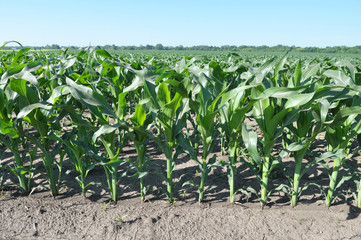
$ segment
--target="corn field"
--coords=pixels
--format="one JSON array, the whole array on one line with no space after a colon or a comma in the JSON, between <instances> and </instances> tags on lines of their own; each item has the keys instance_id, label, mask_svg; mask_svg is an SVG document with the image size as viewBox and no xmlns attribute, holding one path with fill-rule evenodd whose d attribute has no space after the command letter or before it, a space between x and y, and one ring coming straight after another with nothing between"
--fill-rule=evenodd
<instances>
[{"instance_id":1,"label":"corn field","mask_svg":"<svg viewBox=\"0 0 361 240\"><path fill-rule=\"evenodd\" d=\"M296 206L304 191L311 186L317 188L324 196L325 205L329 207L344 194L340 189L344 184L348 185L356 206L361 209L361 163L358 159L361 137L361 60L356 57L345 59L320 56L316 57L298 57L287 54L280 56L241 56L237 54L200 56L180 56L166 53L152 56L137 54L110 53L102 49L90 47L78 52L34 52L27 48L18 51L0 53L0 188L4 190L14 187L24 195L29 195L41 188L47 190L54 196L59 195L65 184L64 179L70 177L69 172L73 173L84 197L91 187L100 183L87 180L95 168L102 168L107 181L104 187L113 202L118 202L123 190L121 184L124 178L131 178L133 184L138 186L140 201L145 201L150 187L146 180L154 176L162 176L166 197L172 204L176 199L179 184L197 189L199 203L207 199L207 179L213 168L227 169L229 203L235 203L237 195L256 198L262 206L266 206L272 193L282 192L288 197L291 205ZM173 174L174 169L184 155L199 166L197 177L192 172L186 181L175 182ZM150 170L155 163L148 151L150 146L156 146L166 163L163 170L155 172ZM321 168L328 173L328 182L325 187L313 181L309 172L316 168ZM240 186L244 178L239 170L240 166L250 169L259 186ZM135 149L137 155L136 159L124 157L124 147ZM39 175L45 184L38 185L33 176ZM215 154L215 148L219 148L225 158L220 158ZM278 178L287 179L281 184L274 184ZM316 151L316 144L321 141L324 145ZM71 164L71 169L64 169L65 162Z\"/></svg>"}]
</instances>

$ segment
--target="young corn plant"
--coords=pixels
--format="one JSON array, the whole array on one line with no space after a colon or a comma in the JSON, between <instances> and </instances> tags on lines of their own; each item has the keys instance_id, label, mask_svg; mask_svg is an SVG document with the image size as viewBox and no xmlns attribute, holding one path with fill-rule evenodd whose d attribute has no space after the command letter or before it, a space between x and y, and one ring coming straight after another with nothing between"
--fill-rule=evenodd
<instances>
[{"instance_id":1,"label":"young corn plant","mask_svg":"<svg viewBox=\"0 0 361 240\"><path fill-rule=\"evenodd\" d=\"M310 109L306 108L302 110L303 106L299 106L299 111L297 115L297 120L292 124L287 127L292 134L293 143L292 143L287 147L286 151L292 152L293 157L295 162L295 167L293 177L293 182L291 182L292 188L291 206L295 207L302 191L306 189L307 185L300 189L300 182L303 175L309 170L311 166L315 165L319 161L314 161L304 166L304 169L302 171L302 162L305 156L311 145L315 140L318 134L322 131L323 127L322 123L316 122L314 118L316 113ZM324 111L319 114L324 116ZM325 120L323 118L323 123Z\"/></svg>"},{"instance_id":2,"label":"young corn plant","mask_svg":"<svg viewBox=\"0 0 361 240\"><path fill-rule=\"evenodd\" d=\"M330 173L330 181L325 203L328 208L334 199L334 193L337 188L342 184L343 178L339 179L338 174L340 169L348 158L347 157L350 152L351 142L354 138L361 133L361 121L354 121L361 114L360 99L353 99L353 104L349 107L343 107L341 103L339 103L335 114L333 119L326 125L326 133L325 138L327 142L329 151L330 151L336 155L333 159L333 165L332 170Z\"/></svg>"},{"instance_id":3,"label":"young corn plant","mask_svg":"<svg viewBox=\"0 0 361 240\"><path fill-rule=\"evenodd\" d=\"M229 162L226 164L228 168L228 178L230 194L230 203L235 203L235 194L236 192L235 185L237 174L236 164L239 153L239 149L242 145L242 130L246 116L252 109L254 101L249 100L250 87L251 88L255 86L249 85L247 86L241 86L226 92L223 96L220 104L222 107L220 111L220 116L221 128L225 135L227 140L228 154Z\"/></svg>"},{"instance_id":4,"label":"young corn plant","mask_svg":"<svg viewBox=\"0 0 361 240\"><path fill-rule=\"evenodd\" d=\"M27 139L24 134L24 127L22 122L16 122L16 117L24 103L20 102L25 100L10 88L10 81L12 78L28 80L33 83L37 82L35 77L29 73L39 69L39 63L36 62L27 64L22 62L24 58L24 54L31 49L28 48L19 50L13 57L7 59L11 63L8 65L4 64L0 72L4 71L4 73L1 77L0 84L0 141L6 148L10 150L13 155L14 165L13 167L3 166L5 168L15 174L18 179L18 185L23 194L28 195L31 191L31 183L34 170L33 167L33 160L35 157L37 149L36 146L31 152ZM26 154L29 153L30 161L26 167ZM11 41L3 44L0 49L4 47L7 44L13 42L19 44L21 47L21 44L15 41ZM23 148L22 153L19 148L19 147Z\"/></svg>"},{"instance_id":5,"label":"young corn plant","mask_svg":"<svg viewBox=\"0 0 361 240\"><path fill-rule=\"evenodd\" d=\"M152 122L152 116L146 106L139 104L140 90L131 85L127 88L125 88L128 82L133 82L137 86L139 78L134 79L139 71L135 69L138 68L135 63L129 64L116 59L103 49L99 49L95 52L104 59L100 61L102 63L101 74L101 78L106 79L109 85L107 87L110 91L109 97L113 110L118 118L123 119L123 115L126 114L125 109L125 96L127 95L130 100L128 105L131 109L135 106L135 112L132 117L130 117L131 126L129 127L134 131L129 131L128 134L134 144L137 154L137 164L128 159L128 163L136 170L136 174L140 181L140 190L141 198L144 202L147 189L144 182L144 178L147 174L146 167L149 162L146 158L147 147L147 143L150 137L148 133L149 128Z\"/></svg>"},{"instance_id":6,"label":"young corn plant","mask_svg":"<svg viewBox=\"0 0 361 240\"><path fill-rule=\"evenodd\" d=\"M31 136L27 135L27 138L31 140L41 151L41 158L45 168L47 181L48 181L49 187L51 193L54 197L59 194L59 190L62 182L63 176L62 168L64 153L61 148L61 140L62 138L59 133L60 129L54 121L55 115L51 116L51 106L49 105L39 103L35 104L29 105L29 108L24 108L18 113L17 120L23 119L26 121L37 130L38 136ZM56 172L53 170L56 165L58 168L58 176L56 176ZM50 129L50 125L57 128L58 129ZM59 155L59 160L56 160L56 155L60 154Z\"/></svg>"},{"instance_id":7,"label":"young corn plant","mask_svg":"<svg viewBox=\"0 0 361 240\"><path fill-rule=\"evenodd\" d=\"M69 78L66 79L68 85L65 87L69 92L73 98L89 109L93 117L98 123L102 125L93 135L92 140L95 144L98 140L102 144L106 151L106 157L94 155L99 164L103 166L107 179L107 187L112 199L116 203L120 195L119 186L119 177L118 170L120 166L127 162L119 157L119 156L124 146L128 141L128 127L124 120L127 112L126 101L126 93L121 94L115 103L112 103L120 110L115 113L113 112L104 96L100 94L98 89L93 86L87 87L76 83Z\"/></svg>"},{"instance_id":8,"label":"young corn plant","mask_svg":"<svg viewBox=\"0 0 361 240\"><path fill-rule=\"evenodd\" d=\"M1 130L0 133L0 143L12 152L14 158L13 163L13 167L9 166L0 166L3 169L13 173L17 177L18 181L17 184L23 194L26 195L30 194L32 187L32 181L35 169L33 163L37 153L37 149L35 146L31 152L30 147L28 143L24 142L20 143L18 138L13 139L9 139L1 135ZM19 149L19 145L23 147L23 152L21 153ZM29 157L28 165L25 165L27 161L27 153L29 153L28 159Z\"/></svg>"},{"instance_id":9,"label":"young corn plant","mask_svg":"<svg viewBox=\"0 0 361 240\"><path fill-rule=\"evenodd\" d=\"M90 159L95 155L93 147L91 144L91 140L89 137L89 133L85 126L79 126L78 129L74 129L70 134L62 139L65 149L65 151L69 159L74 166L79 175L75 178L81 188L82 194L84 196L86 195L87 189L90 185L94 185L97 183L93 182L87 183L86 179L89 173L95 166L96 162ZM73 139L71 138L76 137Z\"/></svg>"},{"instance_id":10,"label":"young corn plant","mask_svg":"<svg viewBox=\"0 0 361 240\"><path fill-rule=\"evenodd\" d=\"M182 131L185 126L185 121L187 101L184 97L186 95L184 87L181 83L182 75L162 65L156 64L150 61L151 66L148 65L144 70L136 70L130 65L125 67L136 74L133 83L123 90L126 92L131 92L139 97L139 104L146 104L146 106L152 116L153 122L157 130L157 134L149 134L149 138L157 144L159 148L166 156L166 176L160 174L164 179L167 185L167 196L170 203L174 202L174 192L173 171L177 157L182 151L179 145L179 141L182 137Z\"/></svg>"},{"instance_id":11,"label":"young corn plant","mask_svg":"<svg viewBox=\"0 0 361 240\"><path fill-rule=\"evenodd\" d=\"M108 190L111 196L113 202L117 202L121 192L120 193L119 184L120 178L118 173L119 167L126 163L125 159L118 158L125 144L127 143L128 137L126 136L127 126L124 122L119 122L113 125L103 125L99 130L94 133L93 138L93 142L95 143L99 140L106 149L106 156L97 158L100 165L102 165L104 169L107 178ZM125 172L122 176L123 176L127 173Z\"/></svg>"},{"instance_id":12,"label":"young corn plant","mask_svg":"<svg viewBox=\"0 0 361 240\"><path fill-rule=\"evenodd\" d=\"M242 137L246 147L252 157L254 165L262 172L261 180L261 202L262 206L266 205L269 193L267 188L270 174L272 170L275 166L273 162L274 157L272 155L273 147L278 138L282 135L283 129L288 125L294 121L294 116L297 110L293 108L312 100L313 95L307 94L299 94L308 87L289 88L281 87L276 87L265 89L263 85L260 85L252 89L251 97L257 101L254 103L252 111L254 117L263 136L260 142L259 150L257 150L257 133L246 127L243 128Z\"/></svg>"},{"instance_id":13,"label":"young corn plant","mask_svg":"<svg viewBox=\"0 0 361 240\"><path fill-rule=\"evenodd\" d=\"M2 103L0 106L0 142L5 147L10 150L13 155L14 162L14 167L3 167L15 174L18 179L18 185L20 189L25 195L29 194L31 190L32 168L32 160L29 164L29 167L25 166L26 153L28 150L28 145L22 133L23 129L23 124L14 125L14 120L12 117L12 113L15 112L14 105L14 99L11 102L10 100L1 88L0 91L0 102ZM21 145L24 149L23 153L18 149Z\"/></svg>"},{"instance_id":14,"label":"young corn plant","mask_svg":"<svg viewBox=\"0 0 361 240\"><path fill-rule=\"evenodd\" d=\"M327 118L330 106L328 98L336 98L339 91L333 91L333 87L326 86L316 89L309 89L310 93L305 93L314 97L309 102L295 107L295 115L292 117L296 120L286 128L292 133L291 135L292 143L287 146L284 152L292 152L295 162L295 167L293 177L293 181L290 180L292 189L291 200L291 206L295 207L301 194L309 185L307 184L300 188L300 181L304 174L313 166L324 161L328 157L335 156L328 153L317 157L312 161L303 166L302 161L311 145L315 140L319 133L324 132L328 118Z\"/></svg>"},{"instance_id":15,"label":"young corn plant","mask_svg":"<svg viewBox=\"0 0 361 240\"><path fill-rule=\"evenodd\" d=\"M318 135L323 129L323 127L327 113L328 108L323 103L320 98L320 96L324 95L329 89L318 89L315 86L314 75L319 72L320 68L319 64L312 66L308 66L304 69L302 69L301 61L298 61L293 77L287 83L290 88L298 87L306 85L311 86L307 89L309 93L304 93L297 95L301 98L309 102L302 101L289 106L295 108L290 117L294 119L289 121L293 122L287 126L290 134L290 139L292 142L284 151L291 152L295 161L295 167L293 176L293 180L290 181L292 186L291 203L292 207L296 206L299 197L302 191L306 189L308 185L305 186L300 189L300 181L302 177L308 170L312 166L318 163L319 159L311 162L304 167L302 171L302 161L308 150Z\"/></svg>"},{"instance_id":16,"label":"young corn plant","mask_svg":"<svg viewBox=\"0 0 361 240\"><path fill-rule=\"evenodd\" d=\"M258 145L257 133L245 126L242 131L242 137L248 151L252 158L253 170L262 172L259 178L261 189L261 205L265 206L269 195L268 188L269 177L271 172L276 165L273 154L273 147L275 143L283 133L283 129L294 121L294 117L297 112L297 106L307 103L312 99L313 94L303 94L309 86L307 84L300 86L295 82L287 88L283 86L289 83L288 75L282 70L287 60L287 53L281 60L271 59L265 63L258 69L254 70L250 78L249 83L258 85L251 90L251 99L258 100L253 104L252 115L256 121L262 137ZM269 71L274 70L272 75Z\"/></svg>"},{"instance_id":17,"label":"young corn plant","mask_svg":"<svg viewBox=\"0 0 361 240\"><path fill-rule=\"evenodd\" d=\"M220 110L219 105L219 101L222 96L225 92L225 90L217 96L213 96L212 92L210 90L209 82L204 74L201 74L197 80L197 84L195 89L200 88L201 91L193 93L195 95L190 98L189 103L190 108L195 114L195 121L197 128L196 133L199 133L202 144L202 154L201 161L198 160L198 156L191 154L191 157L194 156L193 158L197 163L200 169L201 175L201 179L200 184L198 188L199 192L199 196L198 201L202 202L204 198L205 188L205 184L209 173L216 159L215 156L210 159L208 159L209 154L213 151L214 145L214 140L218 132L216 118ZM199 150L195 148L195 152L199 152ZM200 145L196 145L197 147Z\"/></svg>"},{"instance_id":18,"label":"young corn plant","mask_svg":"<svg viewBox=\"0 0 361 240\"><path fill-rule=\"evenodd\" d=\"M14 124L24 124L24 120L37 131L37 135L30 135L24 131L26 138L32 141L42 152L41 156L46 172L46 177L48 181L51 194L55 196L58 194L62 176L62 169L63 153L60 148L59 141L59 133L61 128L59 122L61 118L57 116L58 107L45 103L39 102L40 95L38 83L36 78L32 73L36 71L40 68L41 64L40 62L31 62L24 65L20 65L19 68L7 71L2 77L1 82L9 85L9 91L16 95L19 111L17 114ZM59 175L57 178L53 168L56 163ZM60 160L56 162L55 157L59 152L60 156ZM51 148L53 143L55 143L55 147Z\"/></svg>"},{"instance_id":19,"label":"young corn plant","mask_svg":"<svg viewBox=\"0 0 361 240\"><path fill-rule=\"evenodd\" d=\"M130 119L132 124L131 127L133 131L129 133L130 137L133 141L137 154L137 164L132 163L130 164L134 165L137 172L137 175L140 181L140 188L141 200L145 202L145 196L147 191L147 187L145 186L145 182L144 178L148 173L146 168L148 164L150 164L149 160L146 159L147 149L147 145L150 138L149 133L149 128L153 122L151 114L146 110L146 106L138 104L135 108L135 113Z\"/></svg>"},{"instance_id":20,"label":"young corn plant","mask_svg":"<svg viewBox=\"0 0 361 240\"><path fill-rule=\"evenodd\" d=\"M144 94L145 99L149 99L148 103L151 107L156 117L156 125L158 128L158 136L152 138L157 144L166 157L166 175L165 180L167 184L167 195L169 203L173 203L174 186L173 179L173 171L177 157L180 153L180 147L177 139L182 135L182 131L185 126L185 115L182 106L183 104L182 99L182 95L173 88L181 87L179 81L163 81L158 87L152 82L145 79L141 76L143 78Z\"/></svg>"}]
</instances>

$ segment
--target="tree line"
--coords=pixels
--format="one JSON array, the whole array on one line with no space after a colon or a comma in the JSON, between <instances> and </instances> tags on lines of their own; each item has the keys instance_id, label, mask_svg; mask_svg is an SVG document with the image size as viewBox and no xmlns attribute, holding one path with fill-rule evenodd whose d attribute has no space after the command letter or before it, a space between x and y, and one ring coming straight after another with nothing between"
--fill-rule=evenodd
<instances>
[{"instance_id":1,"label":"tree line","mask_svg":"<svg viewBox=\"0 0 361 240\"><path fill-rule=\"evenodd\" d=\"M282 45L271 46L261 45L263 46L240 45L241 46L232 45L214 46L202 45L198 45L189 47L180 45L176 46L164 46L160 43L155 45L149 45L151 44L137 46L133 45L129 46L122 46L110 45L98 46L106 50L114 51L115 50L180 50L203 51L232 51L251 52L255 51L264 52L283 52L291 50L291 51L295 52L328 53L342 53L361 54L361 45L349 47L347 46L328 46L323 48L319 47L302 47ZM39 46L26 46L36 50L49 49L53 49L55 50L64 48L68 48L70 50L75 50L80 49L83 47L73 46L61 46L57 44L51 44L53 45ZM2 49L7 50L18 49L22 47L14 46L7 46Z\"/></svg>"}]
</instances>

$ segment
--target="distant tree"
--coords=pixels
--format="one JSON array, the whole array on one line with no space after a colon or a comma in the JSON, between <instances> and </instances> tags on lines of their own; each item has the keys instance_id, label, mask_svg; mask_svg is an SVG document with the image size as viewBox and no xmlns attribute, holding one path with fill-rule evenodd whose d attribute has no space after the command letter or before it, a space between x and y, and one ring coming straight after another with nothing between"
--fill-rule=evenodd
<instances>
[{"instance_id":1,"label":"distant tree","mask_svg":"<svg viewBox=\"0 0 361 240\"><path fill-rule=\"evenodd\" d=\"M184 50L184 47L181 45L177 46L176 45L175 50Z\"/></svg>"},{"instance_id":2,"label":"distant tree","mask_svg":"<svg viewBox=\"0 0 361 240\"><path fill-rule=\"evenodd\" d=\"M51 47L51 49L61 49L61 47L60 46L56 44L52 44Z\"/></svg>"},{"instance_id":3,"label":"distant tree","mask_svg":"<svg viewBox=\"0 0 361 240\"><path fill-rule=\"evenodd\" d=\"M164 50L164 48L162 44L158 43L154 48L156 50Z\"/></svg>"}]
</instances>

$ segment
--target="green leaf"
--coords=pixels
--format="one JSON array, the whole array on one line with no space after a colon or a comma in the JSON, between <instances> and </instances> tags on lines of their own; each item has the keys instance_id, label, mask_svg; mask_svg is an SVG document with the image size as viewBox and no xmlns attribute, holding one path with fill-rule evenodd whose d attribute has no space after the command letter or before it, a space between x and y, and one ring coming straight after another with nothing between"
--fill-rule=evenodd
<instances>
[{"instance_id":1,"label":"green leaf","mask_svg":"<svg viewBox=\"0 0 361 240\"><path fill-rule=\"evenodd\" d=\"M349 77L343 72L339 70L327 70L322 74L333 79L334 80L335 80L336 85L345 86L353 85L352 84L352 82L350 77Z\"/></svg>"},{"instance_id":2,"label":"green leaf","mask_svg":"<svg viewBox=\"0 0 361 240\"><path fill-rule=\"evenodd\" d=\"M248 151L251 155L253 160L258 164L262 163L261 162L261 158L257 150L257 139L258 141L257 133L245 125L243 125L242 132L242 138L246 147Z\"/></svg>"},{"instance_id":3,"label":"green leaf","mask_svg":"<svg viewBox=\"0 0 361 240\"><path fill-rule=\"evenodd\" d=\"M146 176L146 174L147 176L149 172L138 172L138 178L142 178Z\"/></svg>"},{"instance_id":4,"label":"green leaf","mask_svg":"<svg viewBox=\"0 0 361 240\"><path fill-rule=\"evenodd\" d=\"M301 150L305 147L305 143L303 142L299 143L301 142L295 142L291 144L287 147L287 151L294 152L300 151Z\"/></svg>"},{"instance_id":5,"label":"green leaf","mask_svg":"<svg viewBox=\"0 0 361 240\"><path fill-rule=\"evenodd\" d=\"M55 88L54 88L52 92L50 97L45 101L48 102L51 104L55 104L59 97L64 96L68 94L70 94L70 90L68 86L59 86Z\"/></svg>"},{"instance_id":6,"label":"green leaf","mask_svg":"<svg viewBox=\"0 0 361 240\"><path fill-rule=\"evenodd\" d=\"M262 100L270 97L281 98L287 98L291 97L295 94L301 93L306 90L309 86L307 85L303 86L301 86L292 88L284 87L275 87L269 88L265 90L256 98L254 99L258 100Z\"/></svg>"},{"instance_id":7,"label":"green leaf","mask_svg":"<svg viewBox=\"0 0 361 240\"><path fill-rule=\"evenodd\" d=\"M69 78L66 78L66 83L70 86L69 90L72 96L76 99L86 104L90 107L99 107L102 109L103 113L107 115L114 116L114 114L108 104L104 96L100 94L85 86L76 84L76 83Z\"/></svg>"},{"instance_id":8,"label":"green leaf","mask_svg":"<svg viewBox=\"0 0 361 240\"><path fill-rule=\"evenodd\" d=\"M49 110L53 107L47 104L41 103L36 103L27 106L22 109L21 110L17 116L16 120L17 119L21 119L25 117L35 109L39 108L44 109L49 111Z\"/></svg>"},{"instance_id":9,"label":"green leaf","mask_svg":"<svg viewBox=\"0 0 361 240\"><path fill-rule=\"evenodd\" d=\"M321 104L320 113L321 123L324 124L326 120L330 106L330 103L326 100L328 99L323 99L322 101L321 99L320 106Z\"/></svg>"},{"instance_id":10,"label":"green leaf","mask_svg":"<svg viewBox=\"0 0 361 240\"><path fill-rule=\"evenodd\" d=\"M147 115L146 117L146 113L144 109L143 105L139 105L139 103L135 108L135 112L132 118L131 119L132 121L136 121L138 125L143 126L145 121L146 121Z\"/></svg>"},{"instance_id":11,"label":"green leaf","mask_svg":"<svg viewBox=\"0 0 361 240\"><path fill-rule=\"evenodd\" d=\"M38 85L38 83L37 78L30 72L33 72L37 70L42 66L42 62L33 62L35 63L24 64L20 64L4 73L1 78L0 84L5 84L10 78L15 79L22 79L27 81L34 85Z\"/></svg>"},{"instance_id":12,"label":"green leaf","mask_svg":"<svg viewBox=\"0 0 361 240\"><path fill-rule=\"evenodd\" d=\"M238 100L242 99L239 97L241 96L245 93L243 92L248 89L257 86L255 85L246 85L248 86L243 86L235 88L223 94L221 101L220 106L222 106L227 102L231 100L233 100L237 98ZM238 106L238 103L235 103L236 106Z\"/></svg>"},{"instance_id":13,"label":"green leaf","mask_svg":"<svg viewBox=\"0 0 361 240\"><path fill-rule=\"evenodd\" d=\"M186 139L183 135L179 135L179 137L177 139L179 144L183 149L183 151L189 154L191 158L199 163L197 157L197 155L194 149L191 145L188 139Z\"/></svg>"},{"instance_id":14,"label":"green leaf","mask_svg":"<svg viewBox=\"0 0 361 240\"><path fill-rule=\"evenodd\" d=\"M266 133L273 137L274 134L276 130L278 125L282 125L283 120L286 115L289 111L289 109L284 109L278 113L274 116L268 121L267 120L266 127Z\"/></svg>"},{"instance_id":15,"label":"green leaf","mask_svg":"<svg viewBox=\"0 0 361 240\"><path fill-rule=\"evenodd\" d=\"M284 107L286 108L297 107L301 107L313 99L314 93L314 92L312 93L300 94L294 95L288 98L288 99Z\"/></svg>"},{"instance_id":16,"label":"green leaf","mask_svg":"<svg viewBox=\"0 0 361 240\"><path fill-rule=\"evenodd\" d=\"M361 107L357 106L353 106L355 107L349 107L341 109L335 116L334 120L333 120L332 124L334 124L338 122L343 121L344 118L354 114L356 115L360 115L361 113Z\"/></svg>"},{"instance_id":17,"label":"green leaf","mask_svg":"<svg viewBox=\"0 0 361 240\"><path fill-rule=\"evenodd\" d=\"M308 80L316 75L320 70L320 64L319 63L312 66L308 66L302 73L302 80L301 84L302 83Z\"/></svg>"},{"instance_id":18,"label":"green leaf","mask_svg":"<svg viewBox=\"0 0 361 240\"><path fill-rule=\"evenodd\" d=\"M152 105L153 103L154 108L158 109L160 108L159 104L157 100L157 95L155 90L156 88L155 84L147 80L144 80L144 89L146 93L150 98L152 101Z\"/></svg>"},{"instance_id":19,"label":"green leaf","mask_svg":"<svg viewBox=\"0 0 361 240\"><path fill-rule=\"evenodd\" d=\"M26 100L27 101L25 105L27 105L38 102L38 96L35 90L30 87L28 87L26 83L27 83L26 80L20 79L12 79L10 82L10 89L11 89L24 97Z\"/></svg>"},{"instance_id":20,"label":"green leaf","mask_svg":"<svg viewBox=\"0 0 361 240\"><path fill-rule=\"evenodd\" d=\"M124 164L124 160L119 158L114 158L116 159L113 159L108 162L104 163L99 163L102 165L110 166L111 167L117 167L123 164Z\"/></svg>"},{"instance_id":21,"label":"green leaf","mask_svg":"<svg viewBox=\"0 0 361 240\"><path fill-rule=\"evenodd\" d=\"M133 80L133 82L127 87L122 91L125 92L130 92L135 90L139 88L140 87L144 86L144 80L143 80L138 76L136 76Z\"/></svg>"},{"instance_id":22,"label":"green leaf","mask_svg":"<svg viewBox=\"0 0 361 240\"><path fill-rule=\"evenodd\" d=\"M302 75L302 70L301 61L298 61L297 68L296 66L295 72L293 78L293 87L295 87L299 86L301 81Z\"/></svg>"},{"instance_id":23,"label":"green leaf","mask_svg":"<svg viewBox=\"0 0 361 240\"><path fill-rule=\"evenodd\" d=\"M21 46L22 47L24 46L20 45L22 44L17 41L7 41L5 42L4 43L1 47L0 45L0 49L1 49L5 46L10 43L15 43Z\"/></svg>"},{"instance_id":24,"label":"green leaf","mask_svg":"<svg viewBox=\"0 0 361 240\"><path fill-rule=\"evenodd\" d=\"M0 133L6 135L7 135L11 138L18 138L19 136L18 131L15 129L11 120L7 122L3 120L0 117Z\"/></svg>"},{"instance_id":25,"label":"green leaf","mask_svg":"<svg viewBox=\"0 0 361 240\"><path fill-rule=\"evenodd\" d=\"M170 102L171 102L171 95L168 87L166 83L161 83L159 86L158 90L157 97L160 103L162 103L162 105L164 105Z\"/></svg>"},{"instance_id":26,"label":"green leaf","mask_svg":"<svg viewBox=\"0 0 361 240\"><path fill-rule=\"evenodd\" d=\"M97 54L107 59L112 59L114 58L110 55L112 54L110 54L105 50L101 49L97 49L96 52Z\"/></svg>"},{"instance_id":27,"label":"green leaf","mask_svg":"<svg viewBox=\"0 0 361 240\"><path fill-rule=\"evenodd\" d=\"M94 142L96 142L100 135L107 134L115 131L121 127L122 125L122 127L126 126L123 122L119 122L119 123L112 125L104 125L99 128L93 135L92 140Z\"/></svg>"},{"instance_id":28,"label":"green leaf","mask_svg":"<svg viewBox=\"0 0 361 240\"><path fill-rule=\"evenodd\" d=\"M126 98L127 92L123 92L118 95L117 109L116 114L119 119L122 120L126 117L127 113L127 105Z\"/></svg>"}]
</instances>

